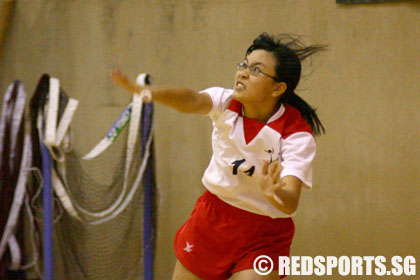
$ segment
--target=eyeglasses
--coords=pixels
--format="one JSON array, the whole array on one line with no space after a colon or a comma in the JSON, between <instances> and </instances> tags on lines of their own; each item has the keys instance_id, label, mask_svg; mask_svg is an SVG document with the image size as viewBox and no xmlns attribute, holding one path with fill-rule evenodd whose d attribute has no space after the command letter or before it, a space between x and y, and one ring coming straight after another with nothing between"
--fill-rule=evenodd
<instances>
[{"instance_id":1,"label":"eyeglasses","mask_svg":"<svg viewBox=\"0 0 420 280\"><path fill-rule=\"evenodd\" d=\"M257 77L261 75L259 74L262 74L276 81L279 79L266 73L262 72L258 66L250 66L244 62L241 62L237 64L237 69L238 71L242 71L248 69L250 74Z\"/></svg>"}]
</instances>

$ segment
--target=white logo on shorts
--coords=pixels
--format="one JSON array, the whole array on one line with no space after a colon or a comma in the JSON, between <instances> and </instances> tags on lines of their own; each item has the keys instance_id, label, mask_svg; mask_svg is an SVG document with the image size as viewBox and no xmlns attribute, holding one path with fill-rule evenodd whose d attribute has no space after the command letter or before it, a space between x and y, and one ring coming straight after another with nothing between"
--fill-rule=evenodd
<instances>
[{"instance_id":1,"label":"white logo on shorts","mask_svg":"<svg viewBox=\"0 0 420 280\"><path fill-rule=\"evenodd\" d=\"M194 245L188 243L188 241L185 243L187 243L186 247L183 249L189 253L192 252L192 247L193 249Z\"/></svg>"}]
</instances>

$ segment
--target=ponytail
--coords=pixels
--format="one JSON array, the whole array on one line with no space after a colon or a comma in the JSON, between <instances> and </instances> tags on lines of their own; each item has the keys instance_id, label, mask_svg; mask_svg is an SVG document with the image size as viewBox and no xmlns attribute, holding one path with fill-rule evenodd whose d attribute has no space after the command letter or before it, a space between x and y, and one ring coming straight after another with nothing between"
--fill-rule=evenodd
<instances>
[{"instance_id":1,"label":"ponytail","mask_svg":"<svg viewBox=\"0 0 420 280\"><path fill-rule=\"evenodd\" d=\"M279 100L280 103L287 104L297 109L301 114L305 121L309 124L314 135L319 135L325 133L325 129L318 117L316 113L316 109L313 108L305 101L299 96L292 91L286 91Z\"/></svg>"}]
</instances>

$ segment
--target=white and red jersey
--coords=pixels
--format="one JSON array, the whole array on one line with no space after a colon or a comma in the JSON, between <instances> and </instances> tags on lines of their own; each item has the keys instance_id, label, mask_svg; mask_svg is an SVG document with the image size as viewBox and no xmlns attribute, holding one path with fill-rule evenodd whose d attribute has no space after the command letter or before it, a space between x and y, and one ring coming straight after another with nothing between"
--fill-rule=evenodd
<instances>
[{"instance_id":1,"label":"white and red jersey","mask_svg":"<svg viewBox=\"0 0 420 280\"><path fill-rule=\"evenodd\" d=\"M213 103L209 116L213 123L212 141L213 155L211 161L203 176L202 181L205 187L211 192L227 203L244 210L258 214L273 217L271 218L290 217L295 213L288 215L278 210L269 202L260 189L264 160L271 162L279 159L283 167L281 177L291 175L300 179L305 187L312 188L312 162L315 156L316 145L310 127L303 118L298 110L288 105L282 105L266 124L261 123L243 116L242 104L232 98L233 90L216 87L201 91L209 94Z\"/></svg>"}]
</instances>

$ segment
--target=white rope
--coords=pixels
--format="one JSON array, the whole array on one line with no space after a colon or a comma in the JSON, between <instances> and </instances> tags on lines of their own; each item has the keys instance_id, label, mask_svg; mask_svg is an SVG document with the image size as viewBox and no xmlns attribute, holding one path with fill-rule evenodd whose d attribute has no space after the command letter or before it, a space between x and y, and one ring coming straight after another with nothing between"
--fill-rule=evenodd
<instances>
[{"instance_id":1,"label":"white rope","mask_svg":"<svg viewBox=\"0 0 420 280\"><path fill-rule=\"evenodd\" d=\"M143 103L141 97L137 97L133 94L132 108L129 119L130 119L130 128L128 137L127 142L127 154L125 167L123 187L121 193L112 205L106 209L102 211L96 212L89 211L81 207L75 202L74 204L77 209L84 214L89 216L102 218L112 213L121 203L126 195L127 190L128 186L128 173L130 169L134 150L134 146L137 138L137 133L140 122L141 110Z\"/></svg>"},{"instance_id":2,"label":"white rope","mask_svg":"<svg viewBox=\"0 0 420 280\"><path fill-rule=\"evenodd\" d=\"M67 129L71 120L64 122L60 121L58 131L61 131L59 137L55 136L55 140L54 145L48 144L51 151L53 146L56 153L60 152L59 161L56 163L57 169L53 168L52 177L54 190L62 205L69 215L86 224L99 224L110 220L114 218L126 208L133 198L143 176L150 153L150 149L152 138L152 128L148 138L143 157L136 180L127 196L126 194L128 187L128 174L131 167L133 157L140 124L144 95L148 92L143 92L139 95L133 93L133 100L126 108L103 139L86 155L82 159L87 160L95 158L103 152L114 142L130 119L129 135L128 133L126 158L123 187L121 193L111 206L104 210L97 212L89 211L82 207L73 199L69 196L65 167L65 153L61 151L61 147L57 146L61 141L62 137L68 133ZM137 79L137 82L144 85L147 74L140 74ZM46 128L51 128L50 121L54 122L54 117L48 115L46 122ZM43 115L38 115L38 129L41 130ZM79 212L91 218L100 218L92 221L87 220L80 216ZM55 94L56 89L50 85L50 94ZM75 108L72 111L71 116L73 115ZM59 113L57 108L54 112ZM50 115L51 110L47 108ZM63 124L66 128L61 128ZM62 131L67 131L62 135ZM52 133L50 130L47 135Z\"/></svg>"},{"instance_id":3,"label":"white rope","mask_svg":"<svg viewBox=\"0 0 420 280\"><path fill-rule=\"evenodd\" d=\"M30 135L25 135L24 144L24 150L19 174L15 192L14 195L12 205L6 225L0 242L0 259L1 259L5 251L8 240L12 236L16 226L19 216L20 211L23 201L25 194L25 189L28 176L27 171L31 164L31 155L32 157L31 148Z\"/></svg>"},{"instance_id":4,"label":"white rope","mask_svg":"<svg viewBox=\"0 0 420 280\"><path fill-rule=\"evenodd\" d=\"M59 80L54 78L50 78L49 84L48 105L46 117L46 124L44 141L45 145L51 147L55 145L56 131L59 101Z\"/></svg>"}]
</instances>

